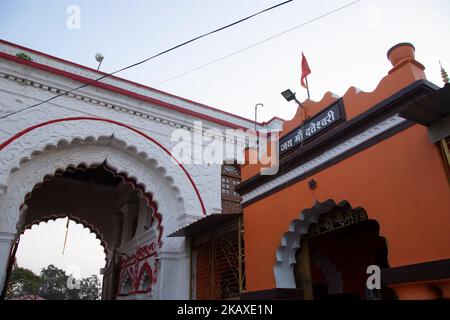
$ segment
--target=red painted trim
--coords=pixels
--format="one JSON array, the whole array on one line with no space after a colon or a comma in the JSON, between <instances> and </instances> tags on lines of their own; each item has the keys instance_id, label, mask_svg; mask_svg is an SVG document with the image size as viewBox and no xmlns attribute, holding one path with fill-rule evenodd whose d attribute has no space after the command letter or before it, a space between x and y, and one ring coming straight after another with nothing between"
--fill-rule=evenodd
<instances>
[{"instance_id":1,"label":"red painted trim","mask_svg":"<svg viewBox=\"0 0 450 320\"><path fill-rule=\"evenodd\" d=\"M145 261L142 266L139 272L138 276L136 280L135 289L139 291L139 290L144 291L150 291L154 282L153 275L153 271L150 265L149 265L147 261ZM140 289L139 287L145 272L146 272L151 281L150 288Z\"/></svg>"},{"instance_id":2,"label":"red painted trim","mask_svg":"<svg viewBox=\"0 0 450 320\"><path fill-rule=\"evenodd\" d=\"M131 295L141 294L145 294L151 291L151 288L147 290L140 290L130 291L129 293L125 294L119 294L116 296L123 297L127 297Z\"/></svg>"},{"instance_id":3,"label":"red painted trim","mask_svg":"<svg viewBox=\"0 0 450 320\"><path fill-rule=\"evenodd\" d=\"M106 122L114 124L128 129L136 133L150 141L159 147L174 160L183 171L187 177L193 187L196 194L201 205L203 215L206 215L206 210L203 201L199 192L192 178L187 171L183 165L172 155L170 151L157 141L153 138L146 134L126 124L121 123L113 120L107 119L98 118L90 117L73 117L69 118L54 119L43 123L41 123L25 129L16 134L4 142L0 144L0 151L2 150L11 143L15 140L28 133L35 129L56 123L70 121L86 120L95 121Z\"/></svg>"},{"instance_id":4,"label":"red painted trim","mask_svg":"<svg viewBox=\"0 0 450 320\"><path fill-rule=\"evenodd\" d=\"M129 292L129 295L139 294L143 294L147 293L151 291L151 287L150 289L144 290L138 290Z\"/></svg>"},{"instance_id":5,"label":"red painted trim","mask_svg":"<svg viewBox=\"0 0 450 320\"><path fill-rule=\"evenodd\" d=\"M110 78L121 81L146 89L162 94L175 98L179 99L186 102L198 105L205 108L221 113L232 116L251 123L253 125L255 121L223 110L219 109L188 99L151 87L129 80L112 75L108 77ZM79 64L54 56L35 50L13 43L0 39L0 43L1 43L17 48L17 49L29 51L31 53L66 64L93 72L103 75L107 75L107 73ZM257 124L262 125L269 123L276 119L280 120L285 121L285 120L278 117L274 117L267 122L256 122Z\"/></svg>"},{"instance_id":6,"label":"red painted trim","mask_svg":"<svg viewBox=\"0 0 450 320\"><path fill-rule=\"evenodd\" d=\"M107 77L120 81L142 88L162 94L190 103L195 104L204 108L240 119L248 122L252 125L254 125L255 121L244 117L197 102L172 94L135 82L112 75ZM0 57L16 62L40 69L41 70L64 76L80 82L85 83L93 80L38 63L21 59L11 55L0 52ZM31 53L38 55L66 64L93 72L100 75L108 75L107 73L63 59L47 54L28 48L0 39L0 43L2 43L16 48L21 50L25 50ZM219 123L227 126L245 128L241 126L209 116L202 115L211 119L209 121L213 122L220 121ZM180 112L191 114L191 115L196 114L200 119L202 114L172 105L174 107L178 108ZM114 88L130 93L133 92L110 85L106 85L106 87L98 86L104 89L117 92ZM271 122L276 119L284 120L278 117L274 117L267 122L255 122L260 125L264 125ZM146 96L139 95L155 101L154 103L159 105L159 103L168 104L161 101L150 98ZM92 85L97 86L97 83ZM128 95L122 92L121 94ZM143 100L138 98L136 99Z\"/></svg>"},{"instance_id":7,"label":"red painted trim","mask_svg":"<svg viewBox=\"0 0 450 320\"><path fill-rule=\"evenodd\" d=\"M285 122L286 120L277 116L273 116L275 117L272 117L269 121L260 123L258 124L265 125L271 123L272 121L279 120Z\"/></svg>"},{"instance_id":8,"label":"red painted trim","mask_svg":"<svg viewBox=\"0 0 450 320\"><path fill-rule=\"evenodd\" d=\"M156 256L157 258L157 252L153 252L147 255L146 255L139 259L136 260L139 262L140 262L151 257ZM129 267L137 263L135 261L131 261L122 265L121 266L122 269L128 268Z\"/></svg>"},{"instance_id":9,"label":"red painted trim","mask_svg":"<svg viewBox=\"0 0 450 320\"><path fill-rule=\"evenodd\" d=\"M90 83L89 85L110 91L159 106L178 112L182 113L201 119L222 125L227 127L234 128L247 129L247 127L240 126L226 121L193 111L165 102L140 94L117 87L111 85L103 82L93 82L93 79L84 77L58 69L44 65L31 61L26 60L0 52L0 58L12 61L26 65L43 71L48 72L71 79L84 84Z\"/></svg>"}]
</instances>

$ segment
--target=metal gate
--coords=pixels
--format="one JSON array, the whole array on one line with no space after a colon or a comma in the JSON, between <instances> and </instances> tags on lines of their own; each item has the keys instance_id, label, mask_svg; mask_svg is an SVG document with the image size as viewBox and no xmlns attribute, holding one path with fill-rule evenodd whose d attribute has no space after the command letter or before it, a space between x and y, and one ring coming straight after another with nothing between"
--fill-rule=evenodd
<instances>
[{"instance_id":1,"label":"metal gate","mask_svg":"<svg viewBox=\"0 0 450 320\"><path fill-rule=\"evenodd\" d=\"M191 261L191 299L238 299L241 293L245 288L245 276L243 235L242 218L239 216L230 221L205 233L192 238L191 246L192 250Z\"/></svg>"}]
</instances>

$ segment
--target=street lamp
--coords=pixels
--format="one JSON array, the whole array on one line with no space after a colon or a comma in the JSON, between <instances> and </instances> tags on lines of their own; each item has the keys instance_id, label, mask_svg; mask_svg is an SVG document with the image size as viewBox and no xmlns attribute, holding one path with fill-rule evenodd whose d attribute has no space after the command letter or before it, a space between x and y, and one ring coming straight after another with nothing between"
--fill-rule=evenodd
<instances>
[{"instance_id":1,"label":"street lamp","mask_svg":"<svg viewBox=\"0 0 450 320\"><path fill-rule=\"evenodd\" d=\"M297 99L295 93L293 92L289 89L288 89L284 91L280 94L289 102L293 100L301 107L303 108L303 104Z\"/></svg>"},{"instance_id":2,"label":"street lamp","mask_svg":"<svg viewBox=\"0 0 450 320\"><path fill-rule=\"evenodd\" d=\"M255 133L257 130L257 108L260 106L261 107L265 106L261 103L257 103L255 106Z\"/></svg>"},{"instance_id":3,"label":"street lamp","mask_svg":"<svg viewBox=\"0 0 450 320\"><path fill-rule=\"evenodd\" d=\"M257 139L257 145L259 145L259 137L257 131L257 108L260 106L261 107L265 106L261 103L257 103L255 106L255 132Z\"/></svg>"},{"instance_id":4,"label":"street lamp","mask_svg":"<svg viewBox=\"0 0 450 320\"><path fill-rule=\"evenodd\" d=\"M97 53L95 56L96 61L99 63L97 70L97 71L99 70L103 60L104 60L104 56L100 53Z\"/></svg>"}]
</instances>

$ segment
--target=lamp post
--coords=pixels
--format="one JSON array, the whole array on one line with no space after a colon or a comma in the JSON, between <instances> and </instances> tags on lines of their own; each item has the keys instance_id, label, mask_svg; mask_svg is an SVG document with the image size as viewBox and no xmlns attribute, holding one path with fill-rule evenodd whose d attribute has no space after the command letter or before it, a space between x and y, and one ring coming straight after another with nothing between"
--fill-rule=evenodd
<instances>
[{"instance_id":1,"label":"lamp post","mask_svg":"<svg viewBox=\"0 0 450 320\"><path fill-rule=\"evenodd\" d=\"M257 145L259 145L259 139L257 131L257 111L258 107L262 107L265 106L261 103L257 103L255 106L255 132L257 139Z\"/></svg>"},{"instance_id":2,"label":"lamp post","mask_svg":"<svg viewBox=\"0 0 450 320\"><path fill-rule=\"evenodd\" d=\"M296 94L289 89L288 89L284 91L280 94L289 102L293 100L302 108L304 108L303 104L296 98Z\"/></svg>"},{"instance_id":3,"label":"lamp post","mask_svg":"<svg viewBox=\"0 0 450 320\"><path fill-rule=\"evenodd\" d=\"M96 61L99 63L98 68L97 66L97 71L99 70L103 60L104 60L104 56L100 53L97 53L95 56Z\"/></svg>"}]
</instances>

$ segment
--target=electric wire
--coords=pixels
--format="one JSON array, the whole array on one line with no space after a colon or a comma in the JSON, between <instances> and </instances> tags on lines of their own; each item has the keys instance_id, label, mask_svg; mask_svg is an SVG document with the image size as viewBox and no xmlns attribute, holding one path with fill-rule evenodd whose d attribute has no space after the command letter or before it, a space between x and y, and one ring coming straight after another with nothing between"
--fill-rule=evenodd
<instances>
[{"instance_id":1,"label":"electric wire","mask_svg":"<svg viewBox=\"0 0 450 320\"><path fill-rule=\"evenodd\" d=\"M150 86L158 86L174 80L206 67L226 59L248 50L290 32L298 29L314 22L328 16L338 12L350 6L354 5L363 0L357 0L352 2L323 14L319 16L309 20L301 24L264 39L248 46L218 58L199 66L184 72L153 84Z\"/></svg>"},{"instance_id":2,"label":"electric wire","mask_svg":"<svg viewBox=\"0 0 450 320\"><path fill-rule=\"evenodd\" d=\"M270 11L294 1L295 0L287 0L277 4L245 17L238 20L229 24L208 32L200 35L170 48L162 51L145 59L122 68L113 72L105 74L84 84L59 94L35 104L10 113L6 115L0 117L0 120L10 116L24 111L41 105L51 101L59 97L67 95L73 92L89 86L104 79L112 76L118 73L129 69L137 66L161 56L179 48L221 31L241 23L245 21L267 12Z\"/></svg>"}]
</instances>

